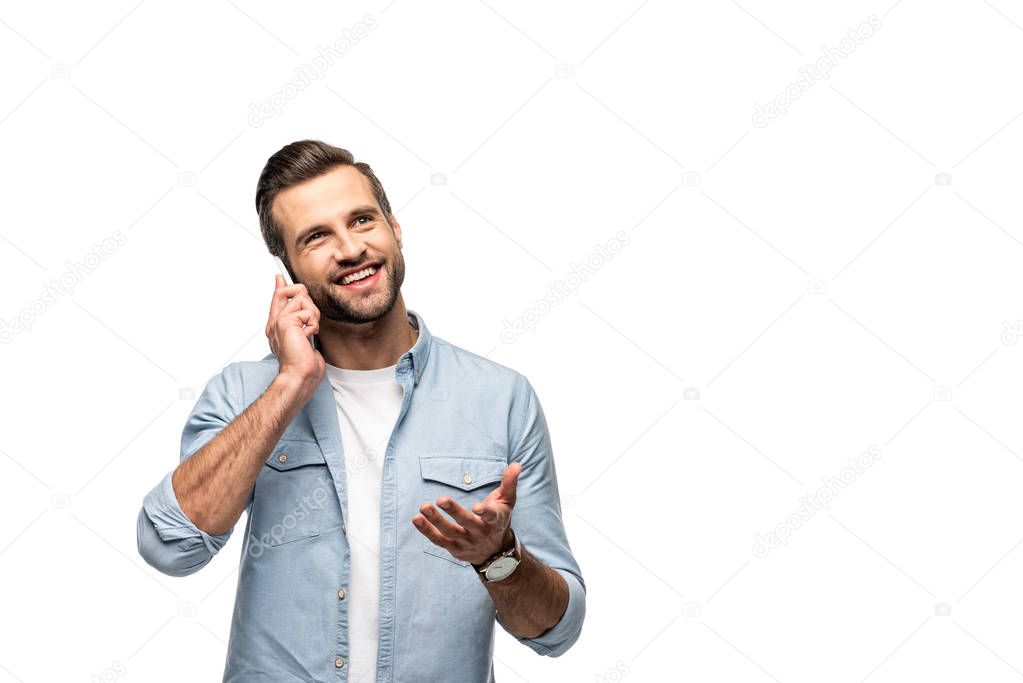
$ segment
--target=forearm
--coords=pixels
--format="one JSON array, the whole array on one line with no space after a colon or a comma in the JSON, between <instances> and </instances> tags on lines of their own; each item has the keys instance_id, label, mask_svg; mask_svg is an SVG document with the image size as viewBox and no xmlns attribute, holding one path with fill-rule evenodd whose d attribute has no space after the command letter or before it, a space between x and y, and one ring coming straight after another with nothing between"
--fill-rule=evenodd
<instances>
[{"instance_id":1,"label":"forearm","mask_svg":"<svg viewBox=\"0 0 1023 683\"><path fill-rule=\"evenodd\" d=\"M490 582L480 576L494 603L499 617L508 630L517 637L536 638L557 624L565 612L569 601L568 587L563 577L555 570L541 562L529 553L527 548L523 545L521 562L510 576L500 581Z\"/></svg>"},{"instance_id":2,"label":"forearm","mask_svg":"<svg viewBox=\"0 0 1023 683\"><path fill-rule=\"evenodd\" d=\"M311 390L298 381L279 374L263 394L240 414L207 444L177 467L172 476L172 485L181 509L198 528L211 535L223 534L232 529L246 507L247 501L264 462L284 431L311 396Z\"/></svg>"}]
</instances>

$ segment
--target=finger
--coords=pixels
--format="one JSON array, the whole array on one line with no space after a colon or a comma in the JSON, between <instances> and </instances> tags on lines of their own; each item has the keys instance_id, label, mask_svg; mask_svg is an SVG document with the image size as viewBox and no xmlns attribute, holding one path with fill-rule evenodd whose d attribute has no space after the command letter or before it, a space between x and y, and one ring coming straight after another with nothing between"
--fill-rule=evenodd
<instances>
[{"instance_id":1,"label":"finger","mask_svg":"<svg viewBox=\"0 0 1023 683\"><path fill-rule=\"evenodd\" d=\"M280 275L277 275L275 281L275 289L270 302L268 318L268 326L275 318L286 303L286 299L282 299L278 294L284 285L283 281Z\"/></svg>"},{"instance_id":2,"label":"finger","mask_svg":"<svg viewBox=\"0 0 1023 683\"><path fill-rule=\"evenodd\" d=\"M466 528L454 523L448 519L430 503L425 503L420 506L420 513L424 515L437 529L441 534L455 542L466 540L469 533Z\"/></svg>"},{"instance_id":3,"label":"finger","mask_svg":"<svg viewBox=\"0 0 1023 683\"><path fill-rule=\"evenodd\" d=\"M301 283L290 285L286 285L275 290L274 296L277 299L286 301L302 294L308 294L308 291L305 285Z\"/></svg>"},{"instance_id":4,"label":"finger","mask_svg":"<svg viewBox=\"0 0 1023 683\"><path fill-rule=\"evenodd\" d=\"M283 319L296 313L306 313L311 314L315 307L309 302L307 303L300 298L302 297L295 297L281 310L278 316L279 319Z\"/></svg>"},{"instance_id":5,"label":"finger","mask_svg":"<svg viewBox=\"0 0 1023 683\"><path fill-rule=\"evenodd\" d=\"M317 319L308 311L300 310L287 315L279 319L278 327L282 331L290 327L296 327L306 333L311 328L319 329L319 324Z\"/></svg>"},{"instance_id":6,"label":"finger","mask_svg":"<svg viewBox=\"0 0 1023 683\"><path fill-rule=\"evenodd\" d=\"M492 524L498 521L500 515L496 507L489 505L486 502L482 501L473 506L472 511L482 519L487 524Z\"/></svg>"},{"instance_id":7,"label":"finger","mask_svg":"<svg viewBox=\"0 0 1023 683\"><path fill-rule=\"evenodd\" d=\"M312 320L319 322L320 318L320 312L308 295L300 295L293 298L280 312L278 319L282 320L294 314L299 313L304 324L308 324Z\"/></svg>"},{"instance_id":8,"label":"finger","mask_svg":"<svg viewBox=\"0 0 1023 683\"><path fill-rule=\"evenodd\" d=\"M482 531L486 525L485 521L478 515L465 509L451 498L446 496L443 496L437 499L438 506L445 511L457 522L470 531Z\"/></svg>"},{"instance_id":9,"label":"finger","mask_svg":"<svg viewBox=\"0 0 1023 683\"><path fill-rule=\"evenodd\" d=\"M270 319L272 320L288 302L288 300L305 291L305 286L300 283L295 285L285 285L282 275L278 274L275 277L275 289L271 299L270 312Z\"/></svg>"},{"instance_id":10,"label":"finger","mask_svg":"<svg viewBox=\"0 0 1023 683\"><path fill-rule=\"evenodd\" d=\"M425 536L433 543L450 551L454 548L454 543L441 534L432 523L421 514L417 514L412 519L413 525Z\"/></svg>"},{"instance_id":11,"label":"finger","mask_svg":"<svg viewBox=\"0 0 1023 683\"><path fill-rule=\"evenodd\" d=\"M500 488L502 498L507 501L509 505L514 506L516 499L517 480L522 468L521 463L517 462L512 462L504 471Z\"/></svg>"},{"instance_id":12,"label":"finger","mask_svg":"<svg viewBox=\"0 0 1023 683\"><path fill-rule=\"evenodd\" d=\"M297 293L285 301L277 315L281 315L305 307L315 307L307 293Z\"/></svg>"},{"instance_id":13,"label":"finger","mask_svg":"<svg viewBox=\"0 0 1023 683\"><path fill-rule=\"evenodd\" d=\"M308 326L318 324L318 317L315 313L315 311L303 309L297 313L299 317L303 322L304 326Z\"/></svg>"}]
</instances>

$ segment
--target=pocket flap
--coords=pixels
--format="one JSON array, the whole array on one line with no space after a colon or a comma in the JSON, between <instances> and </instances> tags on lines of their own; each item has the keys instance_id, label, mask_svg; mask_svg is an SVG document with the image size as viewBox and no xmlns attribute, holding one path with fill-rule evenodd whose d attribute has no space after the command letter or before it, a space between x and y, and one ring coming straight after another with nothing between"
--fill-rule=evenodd
<instances>
[{"instance_id":1,"label":"pocket flap","mask_svg":"<svg viewBox=\"0 0 1023 683\"><path fill-rule=\"evenodd\" d=\"M454 455L439 455L429 454L420 456L421 475L423 479L435 481L467 491L489 484L501 481L503 473L508 464L502 460L482 459L477 457Z\"/></svg>"},{"instance_id":2,"label":"pocket flap","mask_svg":"<svg viewBox=\"0 0 1023 683\"><path fill-rule=\"evenodd\" d=\"M307 465L320 464L325 464L325 458L317 442L310 441L280 440L266 460L267 465L278 471L284 471Z\"/></svg>"}]
</instances>

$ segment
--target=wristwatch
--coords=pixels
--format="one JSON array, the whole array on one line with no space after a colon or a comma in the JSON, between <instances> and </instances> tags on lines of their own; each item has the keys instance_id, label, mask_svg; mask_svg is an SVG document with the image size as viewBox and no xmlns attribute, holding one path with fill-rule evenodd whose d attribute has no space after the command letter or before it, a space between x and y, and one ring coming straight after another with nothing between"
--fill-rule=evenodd
<instances>
[{"instance_id":1,"label":"wristwatch","mask_svg":"<svg viewBox=\"0 0 1023 683\"><path fill-rule=\"evenodd\" d=\"M494 582L503 580L513 573L522 559L522 551L520 542L513 530L509 529L513 538L512 546L506 550L500 551L479 565L473 564L473 568L488 582Z\"/></svg>"}]
</instances>

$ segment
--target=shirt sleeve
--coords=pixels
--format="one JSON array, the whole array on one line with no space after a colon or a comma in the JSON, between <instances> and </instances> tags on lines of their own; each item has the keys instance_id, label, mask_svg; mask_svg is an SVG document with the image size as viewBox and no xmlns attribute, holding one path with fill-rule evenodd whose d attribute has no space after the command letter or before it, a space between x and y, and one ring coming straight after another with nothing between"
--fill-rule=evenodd
<instances>
[{"instance_id":1,"label":"shirt sleeve","mask_svg":"<svg viewBox=\"0 0 1023 683\"><path fill-rule=\"evenodd\" d=\"M173 576L185 576L196 572L208 563L230 538L232 530L220 535L210 535L198 528L181 509L172 485L173 469L145 496L137 521L137 540L139 553L147 563L163 573ZM232 363L209 381L193 408L183 430L180 448L180 462L186 460L208 443L241 412L239 408L241 386L239 369Z\"/></svg>"},{"instance_id":2,"label":"shirt sleeve","mask_svg":"<svg viewBox=\"0 0 1023 683\"><path fill-rule=\"evenodd\" d=\"M497 622L511 635L540 655L559 657L574 644L580 635L585 615L585 584L579 567L571 551L563 524L558 486L550 436L544 413L533 388L525 377L521 377L517 405L521 406L518 437L510 460L523 464L516 488L516 503L512 513L512 527L527 552L555 570L564 578L568 587L569 597L567 608L557 624L536 638L522 638L511 633L498 617Z\"/></svg>"}]
</instances>

